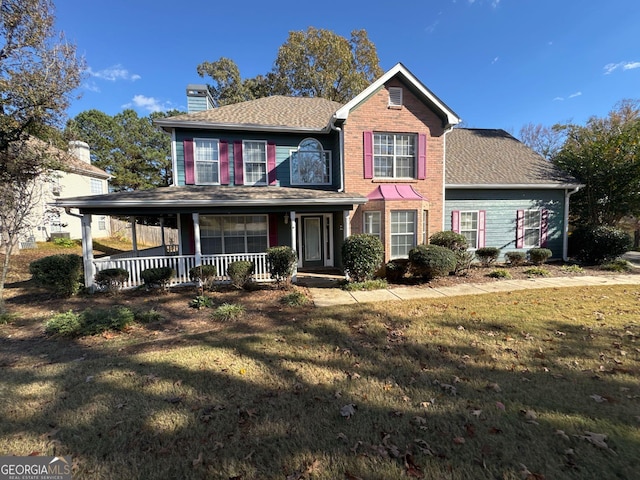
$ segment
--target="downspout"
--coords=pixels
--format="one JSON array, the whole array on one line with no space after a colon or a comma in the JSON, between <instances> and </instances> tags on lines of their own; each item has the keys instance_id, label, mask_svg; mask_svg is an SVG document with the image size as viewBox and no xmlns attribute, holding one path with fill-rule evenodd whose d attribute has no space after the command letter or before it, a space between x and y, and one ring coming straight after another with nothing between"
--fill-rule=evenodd
<instances>
[{"instance_id":1,"label":"downspout","mask_svg":"<svg viewBox=\"0 0 640 480\"><path fill-rule=\"evenodd\" d=\"M344 132L340 127L335 126L335 122L336 118L333 117L330 124L331 130L339 132L339 153L340 175L340 186L337 192L344 192L344 163L343 159L344 137L343 138Z\"/></svg>"},{"instance_id":2,"label":"downspout","mask_svg":"<svg viewBox=\"0 0 640 480\"><path fill-rule=\"evenodd\" d=\"M441 218L442 231L446 230L445 229L445 210L446 188L446 135L454 129L454 125L450 124L445 130L443 134L443 160L442 195L442 220ZM422 227L426 229L426 226Z\"/></svg>"},{"instance_id":3,"label":"downspout","mask_svg":"<svg viewBox=\"0 0 640 480\"><path fill-rule=\"evenodd\" d=\"M565 190L564 220L563 231L563 261L567 262L568 258L568 235L569 213L569 204L570 196L576 193L580 190L581 186L576 186L572 191Z\"/></svg>"}]
</instances>

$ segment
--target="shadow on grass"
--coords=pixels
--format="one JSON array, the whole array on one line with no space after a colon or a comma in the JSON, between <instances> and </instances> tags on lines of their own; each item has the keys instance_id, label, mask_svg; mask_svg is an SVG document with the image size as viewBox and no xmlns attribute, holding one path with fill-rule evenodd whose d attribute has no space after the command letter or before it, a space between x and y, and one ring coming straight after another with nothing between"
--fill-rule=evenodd
<instances>
[{"instance_id":1,"label":"shadow on grass","mask_svg":"<svg viewBox=\"0 0 640 480\"><path fill-rule=\"evenodd\" d=\"M477 321L468 309L454 309L453 300L446 302L415 302L394 310L395 303L311 310L306 313L274 312L272 322L262 329L241 321L219 325L207 332L154 339L123 346L126 334L109 342L41 338L0 338L0 355L16 361L1 363L3 395L0 451L24 455L36 450L44 454L72 454L77 464L77 478L294 478L400 478L420 470L428 478L521 478L522 465L545 478L633 478L638 468L637 452L640 442L630 422L638 401L638 374L601 371L597 365L615 366L610 338L629 343L638 336L636 325L627 339L624 325L599 332L591 345L583 337L594 334L568 321L553 321L546 330L553 342L545 342L545 358L527 352L532 344L517 321ZM577 436L587 431L608 432L611 450L598 448ZM586 369L570 365L571 352L580 352L591 361ZM613 393L610 402L599 404L588 395ZM355 405L352 417L341 416L341 407ZM535 410L537 418L533 424L520 411ZM486 387L494 382L500 389Z\"/></svg>"}]
</instances>

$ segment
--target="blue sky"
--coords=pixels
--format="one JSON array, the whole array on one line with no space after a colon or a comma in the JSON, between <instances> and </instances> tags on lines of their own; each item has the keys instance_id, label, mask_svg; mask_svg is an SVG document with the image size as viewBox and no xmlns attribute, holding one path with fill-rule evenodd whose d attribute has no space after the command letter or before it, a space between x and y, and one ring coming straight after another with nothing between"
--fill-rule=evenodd
<instances>
[{"instance_id":1,"label":"blue sky","mask_svg":"<svg viewBox=\"0 0 640 480\"><path fill-rule=\"evenodd\" d=\"M195 73L198 63L228 57L236 61L243 79L270 72L279 46L285 42L290 30L305 30L310 26L331 30L348 38L353 29L365 29L377 49L383 71L400 61L464 120L466 127L501 128L516 134L525 123L549 125L560 122L584 123L591 115L604 116L622 99L640 99L640 1L630 0L410 0L401 2L349 1L316 3L289 0L253 1L187 0L182 2L163 0L56 0L57 27L77 46L88 67L82 87L77 91L81 98L73 102L68 112L71 117L87 109L97 109L111 115L132 107L143 117L155 110L186 109L185 87L190 83L207 83Z\"/></svg>"}]
</instances>

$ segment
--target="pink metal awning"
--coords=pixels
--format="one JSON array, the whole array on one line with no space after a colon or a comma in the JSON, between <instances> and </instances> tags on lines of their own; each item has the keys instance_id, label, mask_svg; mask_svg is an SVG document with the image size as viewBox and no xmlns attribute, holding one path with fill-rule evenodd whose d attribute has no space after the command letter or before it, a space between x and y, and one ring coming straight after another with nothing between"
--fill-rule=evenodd
<instances>
[{"instance_id":1,"label":"pink metal awning","mask_svg":"<svg viewBox=\"0 0 640 480\"><path fill-rule=\"evenodd\" d=\"M367 195L368 200L383 200L387 201L402 200L413 200L422 201L426 200L423 196L414 189L412 185L402 184L384 184L379 186Z\"/></svg>"}]
</instances>

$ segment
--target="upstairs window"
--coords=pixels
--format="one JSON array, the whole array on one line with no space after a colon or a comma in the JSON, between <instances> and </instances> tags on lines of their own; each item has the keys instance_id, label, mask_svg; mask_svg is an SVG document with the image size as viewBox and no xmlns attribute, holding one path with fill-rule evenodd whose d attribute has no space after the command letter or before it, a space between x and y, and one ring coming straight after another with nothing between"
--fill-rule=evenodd
<instances>
[{"instance_id":1,"label":"upstairs window","mask_svg":"<svg viewBox=\"0 0 640 480\"><path fill-rule=\"evenodd\" d=\"M264 141L243 141L244 179L244 185L267 185L267 143Z\"/></svg>"},{"instance_id":2,"label":"upstairs window","mask_svg":"<svg viewBox=\"0 0 640 480\"><path fill-rule=\"evenodd\" d=\"M195 175L195 182L200 185L205 184L220 184L220 179L219 144L218 140L212 139L194 139L193 143L194 147Z\"/></svg>"},{"instance_id":3,"label":"upstairs window","mask_svg":"<svg viewBox=\"0 0 640 480\"><path fill-rule=\"evenodd\" d=\"M92 195L99 195L104 193L103 190L103 184L102 180L93 178L91 178L90 181L90 191ZM60 188L58 184L58 193Z\"/></svg>"},{"instance_id":4,"label":"upstairs window","mask_svg":"<svg viewBox=\"0 0 640 480\"><path fill-rule=\"evenodd\" d=\"M320 142L312 138L304 139L299 145L298 149L290 152L291 172L291 185L327 185L331 183L331 152L324 150Z\"/></svg>"},{"instance_id":5,"label":"upstairs window","mask_svg":"<svg viewBox=\"0 0 640 480\"><path fill-rule=\"evenodd\" d=\"M416 174L416 135L410 134L374 133L373 138L373 153L374 169L373 173L375 178L415 178Z\"/></svg>"}]
</instances>

